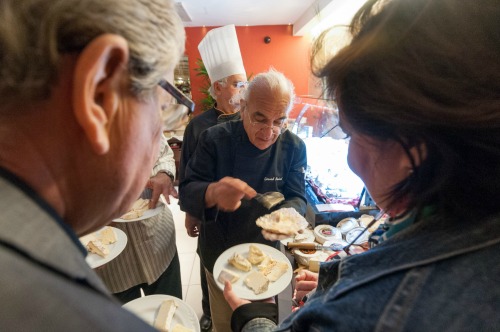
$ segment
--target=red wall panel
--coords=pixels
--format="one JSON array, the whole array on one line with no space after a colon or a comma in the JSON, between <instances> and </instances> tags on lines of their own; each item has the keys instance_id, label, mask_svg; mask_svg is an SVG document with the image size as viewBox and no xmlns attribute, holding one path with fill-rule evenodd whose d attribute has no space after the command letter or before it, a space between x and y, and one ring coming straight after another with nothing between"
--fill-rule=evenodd
<instances>
[{"instance_id":1,"label":"red wall panel","mask_svg":"<svg viewBox=\"0 0 500 332\"><path fill-rule=\"evenodd\" d=\"M247 26L236 27L240 48L244 64L248 75L254 76L259 73L267 70L272 66L277 70L283 72L293 83L295 87L295 91L297 95L304 95L308 94L310 75L309 59L310 55L311 38L307 36L301 37L296 37L292 36L292 26L286 25L273 25L271 26ZM203 79L195 74L196 61L201 58L197 46L207 32L216 27L186 27L186 54L188 57L190 72L191 87L193 99L198 105L203 96L199 91L203 83ZM271 42L267 44L263 41L266 36L271 37ZM201 111L197 105L195 112L196 115Z\"/></svg>"}]
</instances>

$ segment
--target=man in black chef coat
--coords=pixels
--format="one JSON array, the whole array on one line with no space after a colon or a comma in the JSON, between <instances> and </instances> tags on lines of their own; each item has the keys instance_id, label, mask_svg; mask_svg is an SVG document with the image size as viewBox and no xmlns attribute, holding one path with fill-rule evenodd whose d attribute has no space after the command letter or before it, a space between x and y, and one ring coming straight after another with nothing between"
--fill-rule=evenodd
<instances>
[{"instance_id":1,"label":"man in black chef coat","mask_svg":"<svg viewBox=\"0 0 500 332\"><path fill-rule=\"evenodd\" d=\"M255 223L257 218L271 212L251 198L259 192L279 191L285 196L285 201L276 208L292 207L304 215L306 207L304 172L307 162L305 145L302 140L285 128L287 115L292 106L294 97L293 84L281 73L271 70L255 77L243 93L240 101L241 113L241 120L228 122L209 128L201 134L194 154L187 165L184 179L180 185L180 195L185 211L202 221L199 238L200 256L206 271L211 304L213 324L215 331L229 331L232 311L225 300L221 291L214 282L213 269L216 260L220 254L230 247L243 243L254 242L272 245L276 244L262 237L261 230Z\"/></svg>"}]
</instances>

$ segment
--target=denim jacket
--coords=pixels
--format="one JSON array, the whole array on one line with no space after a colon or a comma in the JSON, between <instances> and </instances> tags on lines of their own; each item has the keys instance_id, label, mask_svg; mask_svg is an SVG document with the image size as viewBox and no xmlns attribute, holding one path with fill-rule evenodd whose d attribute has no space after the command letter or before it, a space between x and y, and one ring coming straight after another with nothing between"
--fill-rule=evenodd
<instances>
[{"instance_id":1,"label":"denim jacket","mask_svg":"<svg viewBox=\"0 0 500 332\"><path fill-rule=\"evenodd\" d=\"M242 330L245 331L303 331L500 331L500 217L483 220L453 221L430 217L416 223L374 248L362 254L348 257L339 262L328 262L321 265L317 289L304 306L285 319L280 326L274 328L270 320L249 320Z\"/></svg>"}]
</instances>

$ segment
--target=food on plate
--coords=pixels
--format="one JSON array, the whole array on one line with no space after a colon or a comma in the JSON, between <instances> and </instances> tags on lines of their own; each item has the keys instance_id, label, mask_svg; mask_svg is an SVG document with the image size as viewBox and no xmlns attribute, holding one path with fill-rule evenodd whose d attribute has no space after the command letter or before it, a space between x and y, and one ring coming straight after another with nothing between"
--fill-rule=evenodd
<instances>
[{"instance_id":1,"label":"food on plate","mask_svg":"<svg viewBox=\"0 0 500 332\"><path fill-rule=\"evenodd\" d=\"M273 282L279 279L288 269L288 264L285 262L274 260L268 264L265 268L261 270L262 274L270 281Z\"/></svg>"},{"instance_id":2,"label":"food on plate","mask_svg":"<svg viewBox=\"0 0 500 332\"><path fill-rule=\"evenodd\" d=\"M176 310L178 306L175 300L164 300L158 309L158 313L154 321L154 327L161 331L166 332L171 331L170 327Z\"/></svg>"},{"instance_id":3,"label":"food on plate","mask_svg":"<svg viewBox=\"0 0 500 332\"><path fill-rule=\"evenodd\" d=\"M94 232L79 239L86 248L89 253L93 253L98 255L104 258L109 254L109 250L108 245L116 242L117 240L116 235L112 227L106 227L100 231Z\"/></svg>"},{"instance_id":4,"label":"food on plate","mask_svg":"<svg viewBox=\"0 0 500 332\"><path fill-rule=\"evenodd\" d=\"M109 254L109 250L107 246L102 243L100 239L94 239L87 242L86 247L88 252L96 254L104 258Z\"/></svg>"},{"instance_id":5,"label":"food on plate","mask_svg":"<svg viewBox=\"0 0 500 332\"><path fill-rule=\"evenodd\" d=\"M300 243L314 242L315 238L315 236L312 229L305 228L302 233L296 234L293 239L293 242Z\"/></svg>"},{"instance_id":6,"label":"food on plate","mask_svg":"<svg viewBox=\"0 0 500 332\"><path fill-rule=\"evenodd\" d=\"M262 262L266 256L262 250L256 246L252 244L251 244L249 248L248 256L248 260L251 264L256 265Z\"/></svg>"},{"instance_id":7,"label":"food on plate","mask_svg":"<svg viewBox=\"0 0 500 332\"><path fill-rule=\"evenodd\" d=\"M116 236L113 229L110 227L105 227L100 233L100 239L103 244L106 245L112 244L116 242L117 240Z\"/></svg>"},{"instance_id":8,"label":"food on plate","mask_svg":"<svg viewBox=\"0 0 500 332\"><path fill-rule=\"evenodd\" d=\"M178 323L173 327L172 332L192 332L195 331L182 325Z\"/></svg>"},{"instance_id":9,"label":"food on plate","mask_svg":"<svg viewBox=\"0 0 500 332\"><path fill-rule=\"evenodd\" d=\"M270 263L274 261L270 256L266 255L264 259L262 261L257 267L259 271L261 271L267 267Z\"/></svg>"},{"instance_id":10,"label":"food on plate","mask_svg":"<svg viewBox=\"0 0 500 332\"><path fill-rule=\"evenodd\" d=\"M120 217L121 219L128 220L140 218L144 213L146 211L149 209L149 204L150 200L148 199L144 199L140 198L135 202L134 203L129 211Z\"/></svg>"},{"instance_id":11,"label":"food on plate","mask_svg":"<svg viewBox=\"0 0 500 332\"><path fill-rule=\"evenodd\" d=\"M267 291L269 285L269 281L264 275L264 274L258 271L252 271L252 272L248 274L244 281L245 285L249 288L253 290L253 292L257 295Z\"/></svg>"},{"instance_id":12,"label":"food on plate","mask_svg":"<svg viewBox=\"0 0 500 332\"><path fill-rule=\"evenodd\" d=\"M224 284L226 280L230 282L231 283L235 283L238 279L239 281L239 275L238 275L235 273L226 269L222 269L217 279L217 280L223 284Z\"/></svg>"},{"instance_id":13,"label":"food on plate","mask_svg":"<svg viewBox=\"0 0 500 332\"><path fill-rule=\"evenodd\" d=\"M241 254L235 253L228 259L228 262L238 269L247 272L251 270L252 266L250 262L244 257Z\"/></svg>"},{"instance_id":14,"label":"food on plate","mask_svg":"<svg viewBox=\"0 0 500 332\"><path fill-rule=\"evenodd\" d=\"M264 230L268 232L277 234L290 236L298 234L308 226L306 219L293 208L282 208L278 210L266 215L260 217L256 220L256 224Z\"/></svg>"}]
</instances>

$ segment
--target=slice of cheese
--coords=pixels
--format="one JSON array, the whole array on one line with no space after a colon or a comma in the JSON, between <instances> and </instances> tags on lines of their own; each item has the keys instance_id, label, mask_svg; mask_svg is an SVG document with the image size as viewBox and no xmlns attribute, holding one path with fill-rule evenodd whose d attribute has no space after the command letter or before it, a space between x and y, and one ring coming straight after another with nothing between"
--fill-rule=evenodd
<instances>
[{"instance_id":1,"label":"slice of cheese","mask_svg":"<svg viewBox=\"0 0 500 332\"><path fill-rule=\"evenodd\" d=\"M248 260L251 264L256 265L262 262L266 256L262 250L256 246L252 244L249 246Z\"/></svg>"},{"instance_id":2,"label":"slice of cheese","mask_svg":"<svg viewBox=\"0 0 500 332\"><path fill-rule=\"evenodd\" d=\"M267 255L266 255L263 260L257 267L259 271L260 271L264 270L267 266L273 262L274 262L274 259Z\"/></svg>"},{"instance_id":3,"label":"slice of cheese","mask_svg":"<svg viewBox=\"0 0 500 332\"><path fill-rule=\"evenodd\" d=\"M101 241L96 239L96 240L89 241L86 246L87 250L91 253L93 253L98 255L104 258L109 254L109 250L106 245L104 245Z\"/></svg>"},{"instance_id":4,"label":"slice of cheese","mask_svg":"<svg viewBox=\"0 0 500 332\"><path fill-rule=\"evenodd\" d=\"M177 323L172 330L172 332L194 332L194 330L188 328L178 323Z\"/></svg>"},{"instance_id":5,"label":"slice of cheese","mask_svg":"<svg viewBox=\"0 0 500 332\"><path fill-rule=\"evenodd\" d=\"M100 239L102 243L106 245L115 243L117 241L116 236L113 229L110 227L105 227L100 233Z\"/></svg>"},{"instance_id":6,"label":"slice of cheese","mask_svg":"<svg viewBox=\"0 0 500 332\"><path fill-rule=\"evenodd\" d=\"M238 269L246 272L251 271L252 267L251 263L245 258L241 255L237 253L234 253L227 261Z\"/></svg>"},{"instance_id":7,"label":"slice of cheese","mask_svg":"<svg viewBox=\"0 0 500 332\"><path fill-rule=\"evenodd\" d=\"M160 331L167 332L171 331L170 327L176 310L178 306L175 300L164 300L158 309L158 313L155 319L154 323L154 327L160 330Z\"/></svg>"},{"instance_id":8,"label":"slice of cheese","mask_svg":"<svg viewBox=\"0 0 500 332\"><path fill-rule=\"evenodd\" d=\"M274 261L270 264L266 267L266 268L262 270L262 272L266 277L269 281L273 282L279 279L288 269L288 265L286 262L278 261Z\"/></svg>"},{"instance_id":9,"label":"slice of cheese","mask_svg":"<svg viewBox=\"0 0 500 332\"><path fill-rule=\"evenodd\" d=\"M226 280L230 282L231 283L235 283L238 279L239 281L239 275L236 274L226 269L222 269L217 279L217 280L223 284L224 284Z\"/></svg>"},{"instance_id":10,"label":"slice of cheese","mask_svg":"<svg viewBox=\"0 0 500 332\"><path fill-rule=\"evenodd\" d=\"M150 200L148 199L143 199L141 198L135 202L134 203L131 208L128 212L121 216L121 219L129 220L134 219L140 218L144 213L146 211L149 209L149 204Z\"/></svg>"},{"instance_id":11,"label":"slice of cheese","mask_svg":"<svg viewBox=\"0 0 500 332\"><path fill-rule=\"evenodd\" d=\"M269 285L269 281L262 273L257 271L252 271L254 272L249 273L245 279L244 282L247 287L253 290L256 295L260 294L266 291L267 291Z\"/></svg>"}]
</instances>

